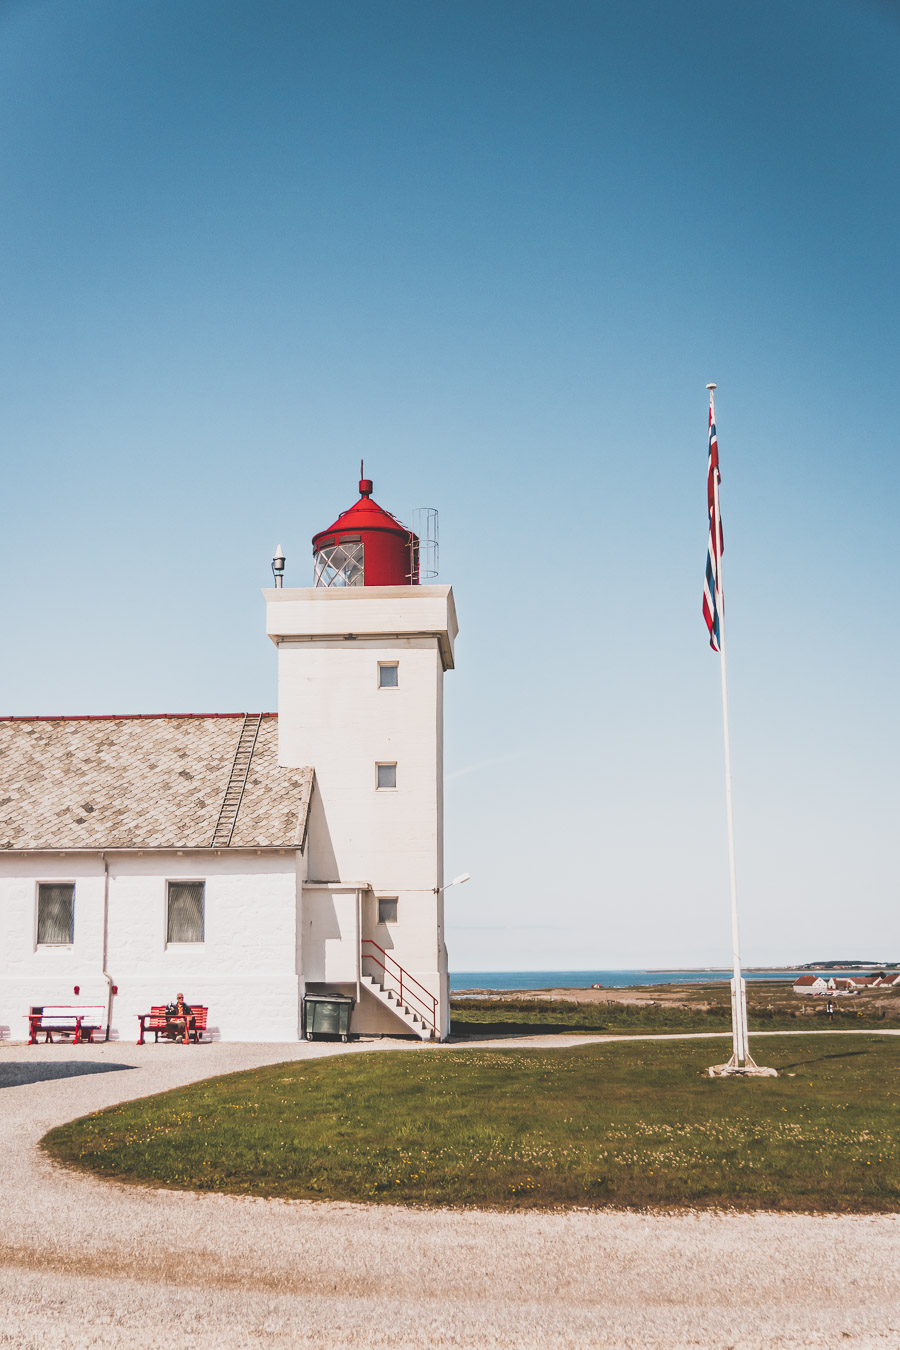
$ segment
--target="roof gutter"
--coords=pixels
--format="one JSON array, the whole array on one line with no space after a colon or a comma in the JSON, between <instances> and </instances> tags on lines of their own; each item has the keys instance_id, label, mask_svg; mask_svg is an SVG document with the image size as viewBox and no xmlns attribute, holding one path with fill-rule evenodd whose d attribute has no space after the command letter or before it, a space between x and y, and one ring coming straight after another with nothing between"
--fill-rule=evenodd
<instances>
[{"instance_id":1,"label":"roof gutter","mask_svg":"<svg viewBox=\"0 0 900 1350\"><path fill-rule=\"evenodd\" d=\"M101 849L96 846L80 848L75 846L51 845L29 848L0 848L0 857L55 856L93 856L147 854L199 854L208 856L273 853L285 854L293 852L297 845L291 841L279 844L250 845L244 846L173 845L163 846L133 845Z\"/></svg>"}]
</instances>

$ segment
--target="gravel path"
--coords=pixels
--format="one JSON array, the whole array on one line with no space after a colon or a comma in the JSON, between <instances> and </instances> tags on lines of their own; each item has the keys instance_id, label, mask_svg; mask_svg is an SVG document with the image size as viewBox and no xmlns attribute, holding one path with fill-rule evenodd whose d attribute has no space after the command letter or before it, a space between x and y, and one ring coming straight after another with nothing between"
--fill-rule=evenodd
<instances>
[{"instance_id":1,"label":"gravel path","mask_svg":"<svg viewBox=\"0 0 900 1350\"><path fill-rule=\"evenodd\" d=\"M51 1166L36 1146L46 1129L91 1110L216 1074L277 1062L385 1046L282 1045L126 1046L120 1042L90 1047L1 1045L0 1102L4 1127L0 1149L0 1348L14 1350L267 1350L271 1347L430 1349L638 1347L642 1350L725 1347L900 1347L900 1216L838 1217L694 1214L676 1217L600 1212L554 1214L426 1211L165 1192L101 1182ZM526 1042L559 1046L597 1038L552 1036ZM412 1054L434 1052L405 1044Z\"/></svg>"}]
</instances>

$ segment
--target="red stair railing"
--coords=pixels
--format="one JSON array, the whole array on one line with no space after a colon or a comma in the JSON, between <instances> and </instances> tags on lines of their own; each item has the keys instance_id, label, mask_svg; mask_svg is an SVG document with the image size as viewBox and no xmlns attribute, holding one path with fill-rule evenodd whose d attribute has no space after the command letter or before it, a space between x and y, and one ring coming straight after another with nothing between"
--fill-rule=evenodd
<instances>
[{"instance_id":1,"label":"red stair railing","mask_svg":"<svg viewBox=\"0 0 900 1350\"><path fill-rule=\"evenodd\" d=\"M382 987L398 994L401 1006L412 1002L418 1005L413 1009L429 1026L438 1035L437 1014L438 1000L413 976L408 973L389 953L370 938L363 938L361 945L361 959L373 962L384 973L385 981ZM374 952L366 948L375 948ZM393 980L393 986L388 982Z\"/></svg>"}]
</instances>

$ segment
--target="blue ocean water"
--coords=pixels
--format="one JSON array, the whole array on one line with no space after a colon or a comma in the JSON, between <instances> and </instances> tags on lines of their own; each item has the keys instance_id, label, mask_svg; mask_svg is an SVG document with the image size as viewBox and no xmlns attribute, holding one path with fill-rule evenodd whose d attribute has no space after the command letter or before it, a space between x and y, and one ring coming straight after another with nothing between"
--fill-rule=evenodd
<instances>
[{"instance_id":1,"label":"blue ocean water","mask_svg":"<svg viewBox=\"0 0 900 1350\"><path fill-rule=\"evenodd\" d=\"M714 969L694 969L677 971L637 970L477 972L451 972L450 987L452 992L468 990L505 990L560 988L588 988L594 984L615 988L645 985L700 983L731 980L732 970ZM790 980L795 972L791 969L775 970L744 970L746 980ZM846 972L828 971L827 976Z\"/></svg>"}]
</instances>

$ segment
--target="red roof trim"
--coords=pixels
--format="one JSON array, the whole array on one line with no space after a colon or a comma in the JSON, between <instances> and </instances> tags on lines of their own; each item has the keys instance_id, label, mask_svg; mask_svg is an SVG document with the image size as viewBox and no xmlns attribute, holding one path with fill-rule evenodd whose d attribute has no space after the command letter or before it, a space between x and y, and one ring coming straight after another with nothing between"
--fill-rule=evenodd
<instances>
[{"instance_id":1,"label":"red roof trim","mask_svg":"<svg viewBox=\"0 0 900 1350\"><path fill-rule=\"evenodd\" d=\"M209 713L203 714L179 713L162 713L154 714L75 715L0 716L0 722L86 721L131 720L200 719L221 718L242 718L248 715L244 713ZM277 712L261 713L261 717L277 717Z\"/></svg>"}]
</instances>

